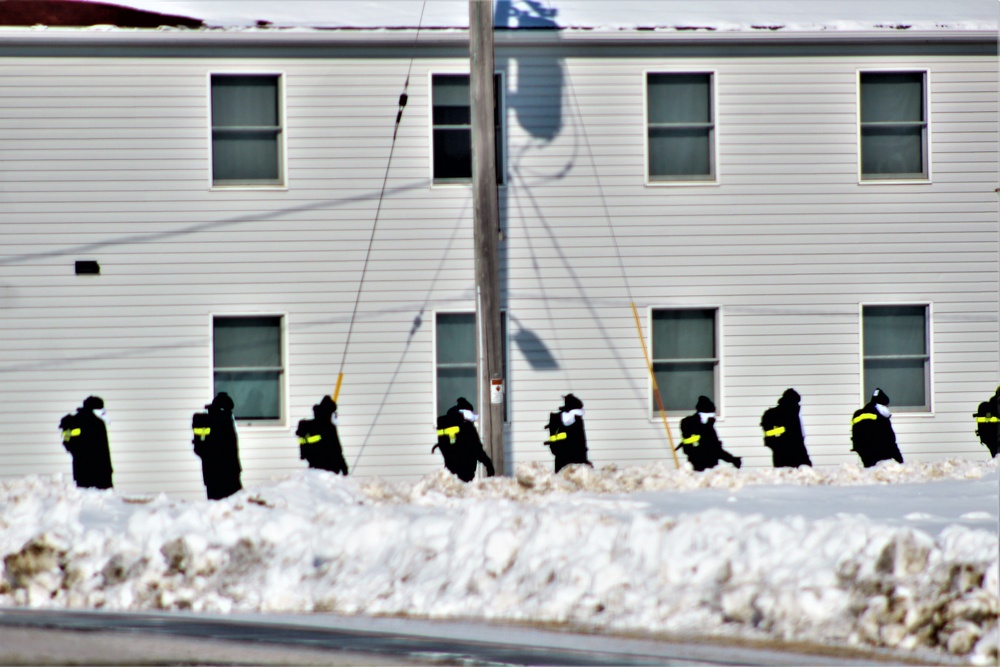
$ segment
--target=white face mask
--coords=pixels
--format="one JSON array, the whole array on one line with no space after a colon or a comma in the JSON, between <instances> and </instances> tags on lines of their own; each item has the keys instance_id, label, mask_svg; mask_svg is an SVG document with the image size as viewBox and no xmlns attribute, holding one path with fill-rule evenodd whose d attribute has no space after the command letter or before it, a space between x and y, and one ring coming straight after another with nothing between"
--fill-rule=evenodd
<instances>
[{"instance_id":1,"label":"white face mask","mask_svg":"<svg viewBox=\"0 0 1000 667\"><path fill-rule=\"evenodd\" d=\"M585 413L583 408L579 409L575 409L562 413L561 416L562 422L564 426L568 426L574 423L577 417L583 418Z\"/></svg>"},{"instance_id":2,"label":"white face mask","mask_svg":"<svg viewBox=\"0 0 1000 667\"><path fill-rule=\"evenodd\" d=\"M891 413L887 406L880 404L875 404L876 409L882 416L887 418L891 417Z\"/></svg>"},{"instance_id":3,"label":"white face mask","mask_svg":"<svg viewBox=\"0 0 1000 667\"><path fill-rule=\"evenodd\" d=\"M338 418L337 413L333 413L331 416L331 423L335 426L339 426Z\"/></svg>"},{"instance_id":4,"label":"white face mask","mask_svg":"<svg viewBox=\"0 0 1000 667\"><path fill-rule=\"evenodd\" d=\"M478 419L478 415L472 411L463 409L459 411L467 421L475 423L474 422Z\"/></svg>"},{"instance_id":5,"label":"white face mask","mask_svg":"<svg viewBox=\"0 0 1000 667\"><path fill-rule=\"evenodd\" d=\"M95 409L92 411L95 416L101 419L106 422L108 422L107 414L106 409L102 408L100 409Z\"/></svg>"},{"instance_id":6,"label":"white face mask","mask_svg":"<svg viewBox=\"0 0 1000 667\"><path fill-rule=\"evenodd\" d=\"M709 419L714 419L716 415L714 412L706 413L699 412L699 416L703 424L706 424Z\"/></svg>"}]
</instances>

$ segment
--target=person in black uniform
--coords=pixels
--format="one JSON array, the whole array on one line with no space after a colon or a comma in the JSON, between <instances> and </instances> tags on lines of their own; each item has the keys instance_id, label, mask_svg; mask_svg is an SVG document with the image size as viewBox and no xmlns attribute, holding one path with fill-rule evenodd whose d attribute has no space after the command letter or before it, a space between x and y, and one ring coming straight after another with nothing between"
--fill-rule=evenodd
<instances>
[{"instance_id":1,"label":"person in black uniform","mask_svg":"<svg viewBox=\"0 0 1000 667\"><path fill-rule=\"evenodd\" d=\"M213 500L223 499L241 490L241 469L238 447L238 439L233 411L234 403L227 393L220 391L210 404L206 405L207 412L195 414L192 422L194 434L193 444L195 453L202 459L203 478L208 499Z\"/></svg>"},{"instance_id":2,"label":"person in black uniform","mask_svg":"<svg viewBox=\"0 0 1000 667\"><path fill-rule=\"evenodd\" d=\"M113 488L112 479L113 472L106 426L104 419L104 402L100 397L88 396L74 414L64 416L60 422L64 446L72 457L73 478L77 486L102 489Z\"/></svg>"},{"instance_id":3,"label":"person in black uniform","mask_svg":"<svg viewBox=\"0 0 1000 667\"><path fill-rule=\"evenodd\" d=\"M345 475L348 475L348 467L344 458L338 433L337 408L336 402L328 395L312 408L314 417L310 420L301 420L296 431L300 446L300 458L306 460L310 468L322 469Z\"/></svg>"},{"instance_id":4,"label":"person in black uniform","mask_svg":"<svg viewBox=\"0 0 1000 667\"><path fill-rule=\"evenodd\" d=\"M557 412L550 413L549 423L546 427L549 431L549 438L546 444L555 458L553 470L557 473L564 467L571 464L583 464L593 466L588 457L588 450L584 422L585 412L583 402L572 394L568 394L563 397L563 404Z\"/></svg>"},{"instance_id":5,"label":"person in black uniform","mask_svg":"<svg viewBox=\"0 0 1000 667\"><path fill-rule=\"evenodd\" d=\"M977 412L973 415L976 419L976 432L982 444L987 447L992 457L996 458L1000 447L1000 411L998 411L998 402L1000 402L1000 387L999 385L993 397L979 404Z\"/></svg>"},{"instance_id":6,"label":"person in black uniform","mask_svg":"<svg viewBox=\"0 0 1000 667\"><path fill-rule=\"evenodd\" d=\"M431 450L440 449L447 469L465 482L471 482L475 477L478 463L482 462L485 466L488 478L494 476L495 470L491 460L484 449L475 423L478 418L471 403L461 396L444 416L438 417L438 442Z\"/></svg>"},{"instance_id":7,"label":"person in black uniform","mask_svg":"<svg viewBox=\"0 0 1000 667\"><path fill-rule=\"evenodd\" d=\"M890 420L891 414L888 408L889 398L880 388L876 388L867 404L852 414L852 450L858 453L865 468L875 466L879 461L893 459L903 464L903 458L897 445L894 431Z\"/></svg>"},{"instance_id":8,"label":"person in black uniform","mask_svg":"<svg viewBox=\"0 0 1000 667\"><path fill-rule=\"evenodd\" d=\"M762 415L761 424L764 434L764 445L772 450L773 467L797 467L802 465L811 466L811 461L805 446L800 417L800 396L794 389L790 388L783 393L776 406L768 409Z\"/></svg>"},{"instance_id":9,"label":"person in black uniform","mask_svg":"<svg viewBox=\"0 0 1000 667\"><path fill-rule=\"evenodd\" d=\"M684 452L695 471L702 471L716 466L720 460L725 460L737 468L741 467L742 461L741 457L735 456L724 450L714 428L715 420L715 405L707 396L700 396L696 405L696 412L682 419L680 425L682 439L680 449Z\"/></svg>"}]
</instances>

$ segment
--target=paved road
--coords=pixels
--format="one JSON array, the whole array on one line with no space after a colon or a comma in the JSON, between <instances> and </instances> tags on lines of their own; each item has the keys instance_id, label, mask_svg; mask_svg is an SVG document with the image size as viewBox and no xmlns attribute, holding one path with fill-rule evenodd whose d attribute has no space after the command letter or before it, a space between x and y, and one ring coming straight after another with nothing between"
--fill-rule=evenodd
<instances>
[{"instance_id":1,"label":"paved road","mask_svg":"<svg viewBox=\"0 0 1000 667\"><path fill-rule=\"evenodd\" d=\"M862 653L813 646L775 647L730 643L673 642L572 633L549 629L467 622L445 622L327 615L223 615L172 613L117 613L0 609L0 665L406 665L790 665L887 665L922 664L885 653Z\"/></svg>"}]
</instances>

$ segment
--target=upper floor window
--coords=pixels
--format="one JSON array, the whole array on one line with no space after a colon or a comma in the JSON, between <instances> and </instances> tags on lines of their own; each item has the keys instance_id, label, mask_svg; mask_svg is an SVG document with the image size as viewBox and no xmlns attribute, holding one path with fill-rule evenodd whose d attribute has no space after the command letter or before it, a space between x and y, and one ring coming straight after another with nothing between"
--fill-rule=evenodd
<instances>
[{"instance_id":1,"label":"upper floor window","mask_svg":"<svg viewBox=\"0 0 1000 667\"><path fill-rule=\"evenodd\" d=\"M713 93L713 75L709 73L647 73L647 172L649 182L694 181L712 181L716 179L715 119Z\"/></svg>"},{"instance_id":2,"label":"upper floor window","mask_svg":"<svg viewBox=\"0 0 1000 667\"><path fill-rule=\"evenodd\" d=\"M234 416L241 420L282 420L283 388L282 316L218 316L213 318L213 349L214 395L221 391L228 393L235 403Z\"/></svg>"},{"instance_id":3,"label":"upper floor window","mask_svg":"<svg viewBox=\"0 0 1000 667\"><path fill-rule=\"evenodd\" d=\"M930 411L930 359L928 339L928 307L924 305L901 305L883 306L862 306L863 368L863 396L869 397L876 388L880 388L890 397L892 411Z\"/></svg>"},{"instance_id":4,"label":"upper floor window","mask_svg":"<svg viewBox=\"0 0 1000 667\"><path fill-rule=\"evenodd\" d=\"M718 404L717 395L719 363L717 339L717 309L663 309L652 311L652 360L654 372L665 410L674 414L693 412L699 396L705 395ZM651 407L654 413L659 410L654 395L651 399Z\"/></svg>"},{"instance_id":5,"label":"upper floor window","mask_svg":"<svg viewBox=\"0 0 1000 667\"><path fill-rule=\"evenodd\" d=\"M280 79L279 75L250 75L212 74L211 79L212 170L212 185L281 185L283 181L281 165L281 144L282 134L279 87Z\"/></svg>"},{"instance_id":6,"label":"upper floor window","mask_svg":"<svg viewBox=\"0 0 1000 667\"><path fill-rule=\"evenodd\" d=\"M433 74L432 79L432 120L433 150L432 163L434 183L472 183L472 137L470 87L470 76L466 74ZM504 184L503 137L502 111L503 107L501 78L498 73L494 78L494 92L495 96L494 121L497 183Z\"/></svg>"},{"instance_id":7,"label":"upper floor window","mask_svg":"<svg viewBox=\"0 0 1000 667\"><path fill-rule=\"evenodd\" d=\"M929 179L928 158L928 119L926 93L926 72L860 72L860 148L861 180Z\"/></svg>"}]
</instances>

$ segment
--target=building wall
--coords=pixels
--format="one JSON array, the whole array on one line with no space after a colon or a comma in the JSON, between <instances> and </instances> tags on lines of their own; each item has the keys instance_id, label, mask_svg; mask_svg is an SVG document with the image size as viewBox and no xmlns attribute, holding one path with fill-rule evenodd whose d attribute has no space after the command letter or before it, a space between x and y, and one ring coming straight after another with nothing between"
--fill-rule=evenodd
<instances>
[{"instance_id":1,"label":"building wall","mask_svg":"<svg viewBox=\"0 0 1000 667\"><path fill-rule=\"evenodd\" d=\"M971 414L1000 379L996 55L795 53L747 54L725 50L618 49L600 52L579 48L497 49L497 65L505 73L508 185L501 189L503 292L509 318L510 461L552 460L541 441L548 414L570 390L585 401L594 464L636 464L669 459L663 425L649 415L649 385L629 301L634 300L645 328L650 307L715 306L722 315L722 386L718 429L727 447L753 465L770 465L758 426L760 414L790 385L801 393L807 442L815 464L850 463L849 416L861 403L859 303L926 302L932 307L933 414L894 416L901 449L907 460L988 455L975 439ZM247 487L300 469L294 426L345 372L339 401L345 455L355 474L412 480L441 466L433 438L433 313L474 308L470 187L429 185L429 73L467 70L461 50L419 54L343 52L292 56L4 57L0 67L0 477L70 472L56 424L91 393L107 401L116 486L126 492L201 497L200 465L190 445L190 415L211 399L211 315L278 313L286 319L287 417L283 425L242 424L240 442ZM209 72L282 72L287 150L287 188L215 191L210 187ZM719 184L712 186L644 186L643 72L661 70L714 70L718 94ZM858 68L926 68L930 74L932 183L898 185L858 185L856 106ZM409 74L409 100L389 162L397 98ZM101 276L75 276L75 259L97 259Z\"/></svg>"}]
</instances>

